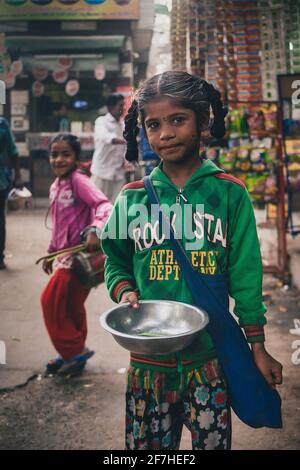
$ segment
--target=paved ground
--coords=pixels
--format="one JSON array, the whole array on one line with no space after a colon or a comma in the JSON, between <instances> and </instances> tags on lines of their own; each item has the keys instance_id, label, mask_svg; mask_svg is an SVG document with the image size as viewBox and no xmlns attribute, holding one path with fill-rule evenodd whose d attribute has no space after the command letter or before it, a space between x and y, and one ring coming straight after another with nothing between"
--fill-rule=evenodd
<instances>
[{"instance_id":1,"label":"paved ground","mask_svg":"<svg viewBox=\"0 0 300 470\"><path fill-rule=\"evenodd\" d=\"M99 314L111 305L104 286L92 291L87 302L89 329L89 344L97 353L89 362L87 369L82 376L75 379L42 378L43 366L54 353L44 328L38 299L48 277L33 262L46 251L49 233L43 226L45 210L38 208L32 211L9 213L8 218L7 262L9 269L5 272L0 272L0 296L1 320L0 339L6 343L6 365L0 365L0 449L123 449L123 412L124 370L128 361L128 354L115 343L112 338L101 329L98 323ZM294 328L294 319L299 318L300 294L297 290L287 289L271 276L265 280L265 290L272 292L272 302L269 306L267 334L269 352L284 364L284 383L280 388L283 404L284 430L251 430L234 417L233 449L300 449L300 389L299 376L300 366L291 362L292 353L300 361L300 338L291 334L289 330ZM182 442L182 449L190 449L190 438L185 431ZM294 343L298 338L299 344Z\"/></svg>"},{"instance_id":2,"label":"paved ground","mask_svg":"<svg viewBox=\"0 0 300 470\"><path fill-rule=\"evenodd\" d=\"M1 339L5 341L7 348L7 365L4 370L8 372L13 369L39 371L41 367L53 355L54 351L44 327L40 306L40 295L49 278L41 269L41 264L35 266L35 260L46 253L50 232L44 226L45 209L37 209L33 211L9 213L7 218L8 228L7 254L6 263L10 269L0 272L1 304L2 318ZM127 357L118 345L111 341L111 337L99 327L99 315L113 304L108 297L105 286L103 285L98 288L92 290L86 304L89 315L89 346L100 352L88 362L92 370L110 371L125 367L127 362ZM7 385L9 385L9 374L4 374L7 378Z\"/></svg>"}]
</instances>

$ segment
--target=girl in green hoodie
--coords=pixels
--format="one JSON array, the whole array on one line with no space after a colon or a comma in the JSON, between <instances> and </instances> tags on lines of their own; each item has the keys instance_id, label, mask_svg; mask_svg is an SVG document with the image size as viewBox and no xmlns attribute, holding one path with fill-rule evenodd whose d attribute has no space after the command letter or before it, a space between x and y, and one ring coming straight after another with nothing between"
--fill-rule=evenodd
<instances>
[{"instance_id":1,"label":"girl in green hoodie","mask_svg":"<svg viewBox=\"0 0 300 470\"><path fill-rule=\"evenodd\" d=\"M221 138L225 133L224 117L226 113L217 90L204 80L184 72L165 72L146 81L137 92L125 121L125 137L128 143L126 158L131 161L138 159L136 136L138 132L138 119L145 130L150 146L161 159L161 164L151 172L151 179L161 204L169 208L172 225L195 269L204 274L226 274L229 294L235 301L234 311L252 347L255 362L268 382L274 387L282 381L282 366L265 351L264 344L265 307L262 302L262 264L254 214L250 199L243 183L237 179L225 173L210 161L199 158L201 133L209 127L212 137ZM191 431L193 449L230 449L231 443L230 405L227 395L226 385L214 346L208 332L201 330L194 342L180 353L158 356L131 354L126 396L126 448L131 449L179 449L182 425L186 424ZM139 300L167 299L193 304L193 300L167 239L160 232L158 226L150 216L150 202L142 180L125 185L119 196L103 234L102 245L107 256L105 278L112 299L117 302L130 302L138 316ZM147 214L136 223L136 216L142 206ZM213 113L213 122L210 126L210 109ZM192 207L192 212L188 212L187 207Z\"/></svg>"}]
</instances>

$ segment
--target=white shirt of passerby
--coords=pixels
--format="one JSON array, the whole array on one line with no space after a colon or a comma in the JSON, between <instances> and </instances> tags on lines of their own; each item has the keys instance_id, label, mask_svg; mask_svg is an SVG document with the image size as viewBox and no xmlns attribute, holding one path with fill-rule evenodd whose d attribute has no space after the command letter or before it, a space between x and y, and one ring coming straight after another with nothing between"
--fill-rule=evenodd
<instances>
[{"instance_id":1,"label":"white shirt of passerby","mask_svg":"<svg viewBox=\"0 0 300 470\"><path fill-rule=\"evenodd\" d=\"M109 112L104 116L98 117L95 122L94 139L95 148L92 161L91 171L92 175L105 179L113 181L119 181L124 179L124 169L126 146L125 144L112 144L112 139L123 139L124 124L123 120L117 121Z\"/></svg>"}]
</instances>

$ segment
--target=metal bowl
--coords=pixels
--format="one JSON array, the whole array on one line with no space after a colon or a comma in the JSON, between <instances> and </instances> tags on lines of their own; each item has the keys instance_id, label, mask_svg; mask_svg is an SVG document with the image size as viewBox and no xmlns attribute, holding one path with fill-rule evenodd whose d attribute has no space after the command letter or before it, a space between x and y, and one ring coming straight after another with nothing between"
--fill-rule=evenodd
<instances>
[{"instance_id":1,"label":"metal bowl","mask_svg":"<svg viewBox=\"0 0 300 470\"><path fill-rule=\"evenodd\" d=\"M166 354L179 351L187 347L193 340L196 334L206 326L209 320L206 312L194 306L188 304L172 301L152 301L140 301L140 306L138 310L131 307L129 303L123 303L105 312L100 318L100 323L103 328L112 334L115 340L124 348L132 352L143 354Z\"/></svg>"}]
</instances>

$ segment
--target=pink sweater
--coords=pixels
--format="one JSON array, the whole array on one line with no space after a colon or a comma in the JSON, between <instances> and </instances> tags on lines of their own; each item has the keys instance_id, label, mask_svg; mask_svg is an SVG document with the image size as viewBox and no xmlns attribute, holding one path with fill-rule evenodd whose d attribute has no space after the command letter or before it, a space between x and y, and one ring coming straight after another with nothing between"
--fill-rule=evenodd
<instances>
[{"instance_id":1,"label":"pink sweater","mask_svg":"<svg viewBox=\"0 0 300 470\"><path fill-rule=\"evenodd\" d=\"M50 197L52 221L52 236L48 250L49 253L69 247L74 246L80 243L80 232L88 226L96 226L102 229L111 212L112 205L107 198L92 182L87 176L82 174L77 169L67 179L63 180L56 179L50 188Z\"/></svg>"}]
</instances>

